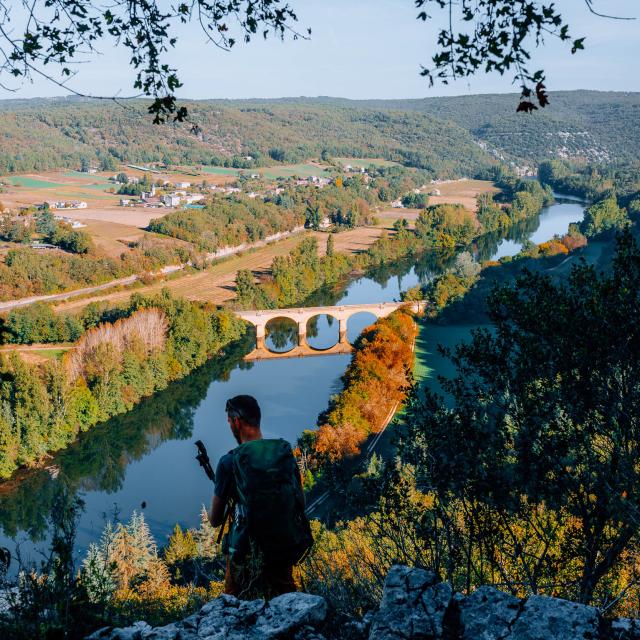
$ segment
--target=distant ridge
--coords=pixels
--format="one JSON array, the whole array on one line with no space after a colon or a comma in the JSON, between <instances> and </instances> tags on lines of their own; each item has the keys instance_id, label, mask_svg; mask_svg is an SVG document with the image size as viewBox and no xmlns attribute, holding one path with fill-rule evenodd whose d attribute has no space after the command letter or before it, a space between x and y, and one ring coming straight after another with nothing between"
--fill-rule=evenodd
<instances>
[{"instance_id":1,"label":"distant ridge","mask_svg":"<svg viewBox=\"0 0 640 640\"><path fill-rule=\"evenodd\" d=\"M233 99L187 100L195 120L202 128L202 135L194 136L187 127L150 125L143 100L129 101L127 109L110 102L71 97L0 100L0 139L8 143L0 145L0 174L77 166L83 157L96 161L133 162L168 161L174 164L218 164L236 157L251 156L271 163L270 151L277 148L286 161L295 162L326 153L338 156L382 157L426 169L441 177L483 174L497 159L532 165L551 157L566 157L589 162L640 161L640 92L605 92L581 90L551 93L551 106L530 114L516 114L516 93L389 100L380 99L358 100L325 96L238 100Z\"/></svg>"}]
</instances>

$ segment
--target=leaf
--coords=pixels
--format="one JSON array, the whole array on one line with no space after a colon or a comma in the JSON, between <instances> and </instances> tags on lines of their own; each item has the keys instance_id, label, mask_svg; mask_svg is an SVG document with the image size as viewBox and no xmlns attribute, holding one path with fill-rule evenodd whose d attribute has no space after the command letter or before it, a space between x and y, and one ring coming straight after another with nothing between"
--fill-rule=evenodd
<instances>
[{"instance_id":1,"label":"leaf","mask_svg":"<svg viewBox=\"0 0 640 640\"><path fill-rule=\"evenodd\" d=\"M543 108L549 104L548 93L547 95L545 86L542 82L538 82L536 86L536 95L539 105Z\"/></svg>"},{"instance_id":2,"label":"leaf","mask_svg":"<svg viewBox=\"0 0 640 640\"><path fill-rule=\"evenodd\" d=\"M521 100L517 107L516 112L520 112L531 113L539 108L531 102L525 100Z\"/></svg>"}]
</instances>

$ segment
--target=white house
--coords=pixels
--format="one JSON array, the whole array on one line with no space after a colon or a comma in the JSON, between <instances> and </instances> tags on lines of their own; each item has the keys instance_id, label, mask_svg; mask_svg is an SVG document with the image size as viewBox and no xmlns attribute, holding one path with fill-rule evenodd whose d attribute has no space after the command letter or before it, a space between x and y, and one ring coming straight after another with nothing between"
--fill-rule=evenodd
<instances>
[{"instance_id":1,"label":"white house","mask_svg":"<svg viewBox=\"0 0 640 640\"><path fill-rule=\"evenodd\" d=\"M174 185L178 188L184 189L187 188L191 187L191 183L189 182L178 182Z\"/></svg>"},{"instance_id":2,"label":"white house","mask_svg":"<svg viewBox=\"0 0 640 640\"><path fill-rule=\"evenodd\" d=\"M166 206L173 206L171 207L179 206L181 200L180 196L173 194L168 194L161 196L162 203Z\"/></svg>"}]
</instances>

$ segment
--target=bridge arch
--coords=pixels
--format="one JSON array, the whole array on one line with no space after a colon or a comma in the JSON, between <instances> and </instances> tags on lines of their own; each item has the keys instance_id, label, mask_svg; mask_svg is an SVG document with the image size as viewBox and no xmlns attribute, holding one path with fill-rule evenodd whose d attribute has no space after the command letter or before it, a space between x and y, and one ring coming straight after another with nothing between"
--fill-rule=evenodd
<instances>
[{"instance_id":1,"label":"bridge arch","mask_svg":"<svg viewBox=\"0 0 640 640\"><path fill-rule=\"evenodd\" d=\"M372 324L380 317L371 311L367 310L362 310L351 314L346 321L346 338L350 344L353 344L364 329Z\"/></svg>"},{"instance_id":2,"label":"bridge arch","mask_svg":"<svg viewBox=\"0 0 640 640\"><path fill-rule=\"evenodd\" d=\"M322 352L331 348L340 342L340 320L330 313L319 313L309 318L306 322L306 342L309 348L315 351Z\"/></svg>"},{"instance_id":3,"label":"bridge arch","mask_svg":"<svg viewBox=\"0 0 640 640\"><path fill-rule=\"evenodd\" d=\"M295 321L286 315L280 316L272 316L265 324L265 330L264 347L269 351L273 353L288 353L297 347L299 343L299 326Z\"/></svg>"}]
</instances>

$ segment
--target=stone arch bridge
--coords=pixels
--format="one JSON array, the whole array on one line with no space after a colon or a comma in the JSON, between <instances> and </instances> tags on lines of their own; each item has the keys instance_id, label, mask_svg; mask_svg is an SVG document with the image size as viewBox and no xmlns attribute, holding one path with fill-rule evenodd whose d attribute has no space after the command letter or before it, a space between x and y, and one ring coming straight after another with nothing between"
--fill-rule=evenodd
<instances>
[{"instance_id":1,"label":"stone arch bridge","mask_svg":"<svg viewBox=\"0 0 640 640\"><path fill-rule=\"evenodd\" d=\"M381 303L333 306L241 311L236 312L237 316L254 325L256 329L256 349L246 356L245 360L252 360L272 358L287 358L316 355L343 354L352 352L352 347L347 338L347 322L351 316L363 312L370 313L379 319L387 316L401 307L405 307L416 313L424 312L425 302L404 303L388 302ZM267 347L265 342L267 322L277 318L286 318L294 321L298 326L298 344L291 350L283 353L270 351ZM315 349L308 344L306 337L308 320L320 315L328 315L339 321L339 340L335 345L327 349Z\"/></svg>"}]
</instances>

